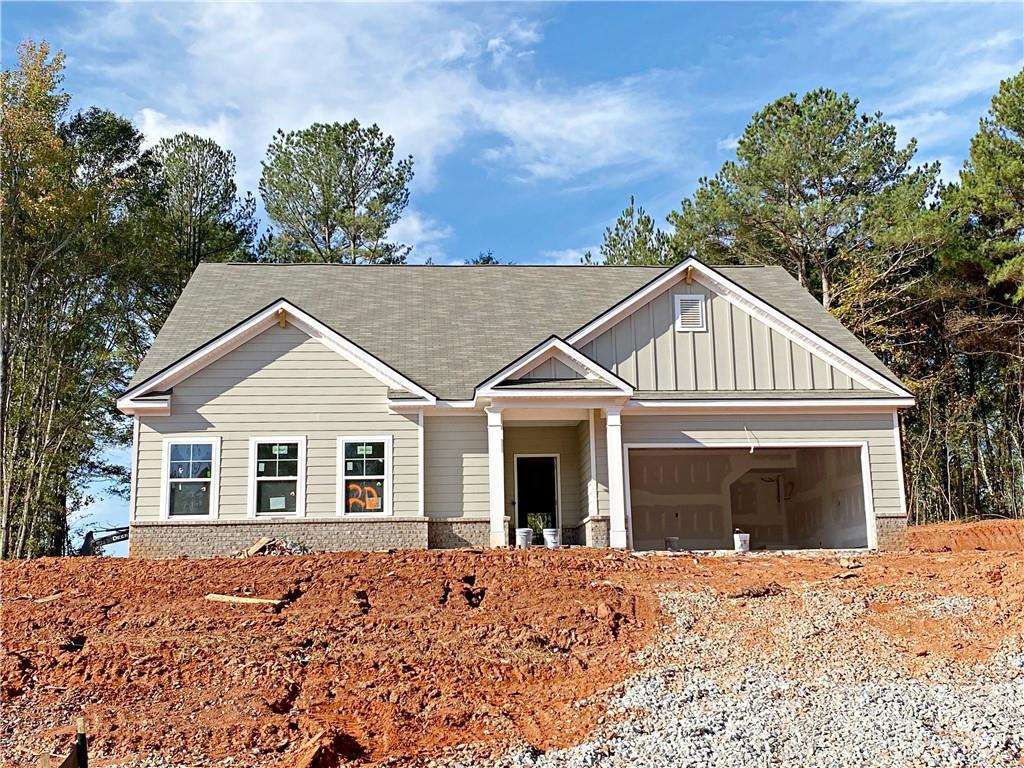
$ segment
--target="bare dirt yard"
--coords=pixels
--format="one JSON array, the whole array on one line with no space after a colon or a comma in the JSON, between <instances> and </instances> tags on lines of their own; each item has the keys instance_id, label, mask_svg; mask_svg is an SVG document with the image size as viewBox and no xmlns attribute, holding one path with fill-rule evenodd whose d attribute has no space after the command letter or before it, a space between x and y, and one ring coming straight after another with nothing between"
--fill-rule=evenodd
<instances>
[{"instance_id":1,"label":"bare dirt yard","mask_svg":"<svg viewBox=\"0 0 1024 768\"><path fill-rule=\"evenodd\" d=\"M1024 556L1018 551L965 551L932 536L925 551L851 558L767 555L741 557L645 556L590 550L413 552L265 557L192 561L130 561L99 558L50 559L0 565L0 765L29 766L43 750L66 751L75 717L84 714L91 737L91 766L229 765L316 768L349 764L474 766L715 765L906 765L1021 766L1024 741ZM281 600L278 604L212 602L210 593Z\"/></svg>"}]
</instances>

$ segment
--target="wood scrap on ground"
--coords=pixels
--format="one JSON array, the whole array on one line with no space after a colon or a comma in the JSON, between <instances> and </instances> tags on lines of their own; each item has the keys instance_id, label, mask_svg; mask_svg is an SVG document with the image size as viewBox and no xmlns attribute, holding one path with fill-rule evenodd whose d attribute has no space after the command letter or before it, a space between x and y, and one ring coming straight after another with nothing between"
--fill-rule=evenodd
<instances>
[{"instance_id":1,"label":"wood scrap on ground","mask_svg":"<svg viewBox=\"0 0 1024 768\"><path fill-rule=\"evenodd\" d=\"M733 599L744 598L759 598L779 595L787 590L775 581L772 581L762 586L750 587L736 592L730 593L726 596Z\"/></svg>"},{"instance_id":2,"label":"wood scrap on ground","mask_svg":"<svg viewBox=\"0 0 1024 768\"><path fill-rule=\"evenodd\" d=\"M262 598L212 593L205 595L205 599L210 601L219 602L243 604L254 604L271 605L278 608L284 605L286 601L282 599Z\"/></svg>"}]
</instances>

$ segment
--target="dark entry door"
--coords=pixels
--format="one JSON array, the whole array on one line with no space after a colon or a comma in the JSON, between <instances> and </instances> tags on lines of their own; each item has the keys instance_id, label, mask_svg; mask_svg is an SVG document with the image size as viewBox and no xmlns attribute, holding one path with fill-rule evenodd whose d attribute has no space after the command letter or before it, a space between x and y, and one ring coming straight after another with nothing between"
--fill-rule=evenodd
<instances>
[{"instance_id":1,"label":"dark entry door","mask_svg":"<svg viewBox=\"0 0 1024 768\"><path fill-rule=\"evenodd\" d=\"M533 529L535 540L542 540L542 528L557 528L557 510L558 498L557 475L557 458L553 456L531 457L521 456L516 458L517 496L517 527L529 527Z\"/></svg>"}]
</instances>

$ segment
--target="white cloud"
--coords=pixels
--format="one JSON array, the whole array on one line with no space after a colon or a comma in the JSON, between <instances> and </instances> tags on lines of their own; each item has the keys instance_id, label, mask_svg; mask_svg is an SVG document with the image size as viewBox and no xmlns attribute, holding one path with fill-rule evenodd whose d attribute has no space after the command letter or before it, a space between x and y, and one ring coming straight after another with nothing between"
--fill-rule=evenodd
<instances>
[{"instance_id":1,"label":"white cloud","mask_svg":"<svg viewBox=\"0 0 1024 768\"><path fill-rule=\"evenodd\" d=\"M953 113L941 110L914 112L890 120L896 128L899 142L905 144L912 138L916 138L920 146L934 146L968 133L978 119L973 115L961 113Z\"/></svg>"},{"instance_id":2,"label":"white cloud","mask_svg":"<svg viewBox=\"0 0 1024 768\"><path fill-rule=\"evenodd\" d=\"M580 265L585 254L589 251L595 261L599 261L599 245L591 245L593 246L542 251L539 259L532 263L542 264L565 265Z\"/></svg>"},{"instance_id":3,"label":"white cloud","mask_svg":"<svg viewBox=\"0 0 1024 768\"><path fill-rule=\"evenodd\" d=\"M980 94L994 94L1001 80L1014 74L1020 69L1020 61L1000 61L978 58L967 61L951 61L944 65L933 66L931 75L925 82L910 88L889 105L889 111L897 114L921 107L943 107L956 104L968 97Z\"/></svg>"},{"instance_id":4,"label":"white cloud","mask_svg":"<svg viewBox=\"0 0 1024 768\"><path fill-rule=\"evenodd\" d=\"M444 242L453 235L451 227L435 220L414 209L407 209L400 220L390 229L389 236L390 241L411 245L414 249L409 259L410 263L424 263L429 259L436 263L446 263L448 257L444 249Z\"/></svg>"},{"instance_id":5,"label":"white cloud","mask_svg":"<svg viewBox=\"0 0 1024 768\"><path fill-rule=\"evenodd\" d=\"M414 155L417 187L436 185L438 163L473 138L478 160L519 181L575 183L602 173L644 175L663 170L675 157L672 134L664 129L679 117L679 107L660 95L651 77L574 86L535 80L524 60L541 37L541 26L528 8L435 5L279 4L206 3L167 5L117 5L106 12L84 11L79 17L95 36L76 38L73 54L91 69L97 92L110 85L114 72L104 77L107 66L116 66L118 73L132 72L130 99L139 124L161 136L178 129L196 130L226 143L238 156L240 185L254 190L259 179L259 164L275 129L294 130L314 122L356 119L376 123L396 138L398 153ZM111 34L106 36L105 12L114 20Z\"/></svg>"},{"instance_id":6,"label":"white cloud","mask_svg":"<svg viewBox=\"0 0 1024 768\"><path fill-rule=\"evenodd\" d=\"M212 139L222 146L229 147L233 142L232 127L227 115L220 114L207 121L196 123L183 120L174 120L156 109L142 108L135 119L138 127L145 137L145 147L151 147L163 139L185 132Z\"/></svg>"},{"instance_id":7,"label":"white cloud","mask_svg":"<svg viewBox=\"0 0 1024 768\"><path fill-rule=\"evenodd\" d=\"M731 134L717 141L716 148L721 151L735 151L738 147L739 138L736 134Z\"/></svg>"}]
</instances>

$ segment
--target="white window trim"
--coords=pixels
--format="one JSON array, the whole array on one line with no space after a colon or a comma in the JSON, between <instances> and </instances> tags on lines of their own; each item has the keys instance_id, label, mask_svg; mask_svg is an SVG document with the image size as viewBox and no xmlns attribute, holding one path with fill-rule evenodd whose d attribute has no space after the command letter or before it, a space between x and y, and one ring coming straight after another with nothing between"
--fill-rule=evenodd
<instances>
[{"instance_id":1,"label":"white window trim","mask_svg":"<svg viewBox=\"0 0 1024 768\"><path fill-rule=\"evenodd\" d=\"M336 455L337 453L335 497L336 516L351 518L393 516L393 435L340 435L337 439ZM348 513L342 500L345 481L344 467L345 455L345 444L358 442L384 442L384 485L385 497L382 510L375 512Z\"/></svg>"},{"instance_id":2,"label":"white window trim","mask_svg":"<svg viewBox=\"0 0 1024 768\"><path fill-rule=\"evenodd\" d=\"M286 436L271 435L249 437L248 485L247 518L256 519L256 487L257 481L256 472L258 445L266 443L298 443L298 478L296 482L296 509L295 513L271 514L258 515L259 519L289 519L305 517L306 471L307 436Z\"/></svg>"},{"instance_id":3,"label":"white window trim","mask_svg":"<svg viewBox=\"0 0 1024 768\"><path fill-rule=\"evenodd\" d=\"M675 331L681 333L707 332L707 299L705 295L701 293L695 294L682 294L678 293L673 295L673 302L675 317ZM685 302L691 302L699 308L700 314L700 327L696 328L682 328L682 304Z\"/></svg>"},{"instance_id":4,"label":"white window trim","mask_svg":"<svg viewBox=\"0 0 1024 768\"><path fill-rule=\"evenodd\" d=\"M192 520L208 520L217 519L219 511L220 475L220 458L221 436L195 436L183 435L185 436L164 438L162 448L161 469L160 520L164 521L175 520L187 521ZM169 485L171 481L169 469L170 461L170 448L172 444L192 445L203 444L211 446L211 477L209 478L211 493L209 512L207 515L192 515L171 517L169 513Z\"/></svg>"}]
</instances>

